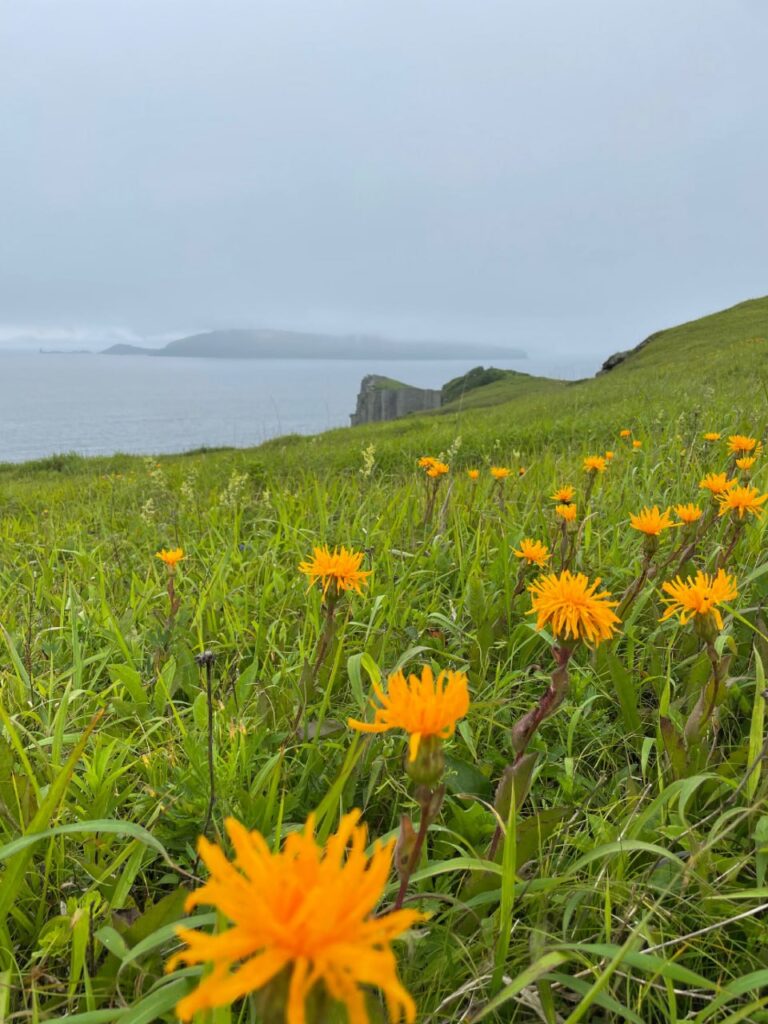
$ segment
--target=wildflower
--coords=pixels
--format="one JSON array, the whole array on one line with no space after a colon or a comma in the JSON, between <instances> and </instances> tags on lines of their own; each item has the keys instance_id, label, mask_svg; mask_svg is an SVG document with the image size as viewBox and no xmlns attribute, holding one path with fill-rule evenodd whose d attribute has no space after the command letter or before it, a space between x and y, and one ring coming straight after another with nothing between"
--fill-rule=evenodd
<instances>
[{"instance_id":1,"label":"wildflower","mask_svg":"<svg viewBox=\"0 0 768 1024\"><path fill-rule=\"evenodd\" d=\"M367 577L371 575L371 571L361 571L360 566L364 556L362 552L355 552L342 546L339 550L335 548L332 553L327 546L314 548L312 560L300 563L299 570L310 578L310 586L321 580L324 597L332 584L336 595L341 591L354 590L361 595L363 585L367 585Z\"/></svg>"},{"instance_id":2,"label":"wildflower","mask_svg":"<svg viewBox=\"0 0 768 1024\"><path fill-rule=\"evenodd\" d=\"M526 473L527 472L526 468L521 466L518 470L518 475L519 477L523 477Z\"/></svg>"},{"instance_id":3,"label":"wildflower","mask_svg":"<svg viewBox=\"0 0 768 1024\"><path fill-rule=\"evenodd\" d=\"M728 449L730 453L742 455L753 452L757 454L761 451L762 445L754 438L742 435L732 435L728 437Z\"/></svg>"},{"instance_id":4,"label":"wildflower","mask_svg":"<svg viewBox=\"0 0 768 1024\"><path fill-rule=\"evenodd\" d=\"M692 503L687 504L680 504L675 507L675 512L679 520L686 525L690 525L696 522L702 517L703 513L700 507Z\"/></svg>"},{"instance_id":5,"label":"wildflower","mask_svg":"<svg viewBox=\"0 0 768 1024\"><path fill-rule=\"evenodd\" d=\"M426 470L426 475L432 479L436 479L448 473L450 469L448 465L438 460L433 460L431 465Z\"/></svg>"},{"instance_id":6,"label":"wildflower","mask_svg":"<svg viewBox=\"0 0 768 1024\"><path fill-rule=\"evenodd\" d=\"M609 462L614 458L615 454L612 450L607 450L604 454L604 458Z\"/></svg>"},{"instance_id":7,"label":"wildflower","mask_svg":"<svg viewBox=\"0 0 768 1024\"><path fill-rule=\"evenodd\" d=\"M735 464L740 469L744 471L749 471L754 465L757 459L753 456L746 456L737 459Z\"/></svg>"},{"instance_id":8,"label":"wildflower","mask_svg":"<svg viewBox=\"0 0 768 1024\"><path fill-rule=\"evenodd\" d=\"M178 563L185 558L183 549L181 547L169 550L163 548L154 555L163 562L171 573L175 572Z\"/></svg>"},{"instance_id":9,"label":"wildflower","mask_svg":"<svg viewBox=\"0 0 768 1024\"><path fill-rule=\"evenodd\" d=\"M412 998L399 981L396 962L390 943L424 916L413 910L400 910L377 917L371 916L386 886L395 843L379 844L367 855L367 829L358 823L361 811L353 810L342 818L336 833L320 846L314 836L314 816L310 816L303 831L289 834L281 851L273 854L258 831L249 831L233 817L225 822L236 855L229 862L220 848L201 836L198 849L211 877L186 899L187 912L201 904L213 905L233 926L215 936L180 927L176 933L186 945L166 966L170 972L180 964L212 964L213 968L193 992L177 1004L177 1015L188 1021L198 1012L227 1005L266 986L283 971L290 971L286 1018L288 1024L305 1024L306 998L319 981L332 998L345 1004L350 1024L368 1024L363 986L374 985L383 991L392 1019L415 1022L416 1009Z\"/></svg>"},{"instance_id":10,"label":"wildflower","mask_svg":"<svg viewBox=\"0 0 768 1024\"><path fill-rule=\"evenodd\" d=\"M703 434L703 439L709 442L715 442L721 439L721 434L717 432L707 432Z\"/></svg>"},{"instance_id":11,"label":"wildflower","mask_svg":"<svg viewBox=\"0 0 768 1024\"><path fill-rule=\"evenodd\" d=\"M698 570L695 580L689 576L685 583L679 575L674 581L665 582L661 587L666 596L664 600L668 607L661 619L662 622L677 613L683 626L693 617L698 620L711 615L718 629L723 629L722 616L717 606L738 596L735 578L720 569L716 575L711 575Z\"/></svg>"},{"instance_id":12,"label":"wildflower","mask_svg":"<svg viewBox=\"0 0 768 1024\"><path fill-rule=\"evenodd\" d=\"M674 526L668 509L661 513L656 505L651 509L645 506L639 514L630 514L630 520L632 527L649 536L658 536L663 530Z\"/></svg>"},{"instance_id":13,"label":"wildflower","mask_svg":"<svg viewBox=\"0 0 768 1024\"><path fill-rule=\"evenodd\" d=\"M532 595L532 607L529 613L537 615L536 629L542 629L547 623L558 640L583 641L595 645L612 637L620 620L612 610L619 602L610 601L610 591L596 592L601 580L597 578L590 584L587 576L581 573L573 574L567 569L558 574L552 574L541 577L528 587Z\"/></svg>"},{"instance_id":14,"label":"wildflower","mask_svg":"<svg viewBox=\"0 0 768 1024\"><path fill-rule=\"evenodd\" d=\"M513 552L516 557L526 560L529 564L533 564L544 567L551 556L547 546L540 541L529 538L526 538L521 541L519 550L513 549Z\"/></svg>"},{"instance_id":15,"label":"wildflower","mask_svg":"<svg viewBox=\"0 0 768 1024\"><path fill-rule=\"evenodd\" d=\"M574 503L556 505L555 514L565 522L575 522L577 515L577 508Z\"/></svg>"},{"instance_id":16,"label":"wildflower","mask_svg":"<svg viewBox=\"0 0 768 1024\"><path fill-rule=\"evenodd\" d=\"M725 515L728 511L733 512L734 516L738 515L739 519L743 519L745 513L749 513L757 518L761 518L765 509L761 507L768 499L768 494L760 495L757 488L749 486L736 486L731 488L717 499L720 505L719 516Z\"/></svg>"},{"instance_id":17,"label":"wildflower","mask_svg":"<svg viewBox=\"0 0 768 1024\"><path fill-rule=\"evenodd\" d=\"M347 725L361 732L378 733L400 728L409 733L409 762L415 762L422 740L431 737L446 739L453 735L457 721L465 716L469 707L469 698L466 675L461 672L441 671L435 681L431 667L424 665L420 678L413 674L406 679L401 669L388 677L386 694L375 682L373 686L381 708L371 699L371 704L375 709L374 723L367 723L350 718Z\"/></svg>"},{"instance_id":18,"label":"wildflower","mask_svg":"<svg viewBox=\"0 0 768 1024\"><path fill-rule=\"evenodd\" d=\"M419 467L427 469L439 460L432 457L424 456L418 459L418 463Z\"/></svg>"},{"instance_id":19,"label":"wildflower","mask_svg":"<svg viewBox=\"0 0 768 1024\"><path fill-rule=\"evenodd\" d=\"M637 439L636 439L632 441L632 445L633 449L637 450L641 449L642 445L642 441Z\"/></svg>"},{"instance_id":20,"label":"wildflower","mask_svg":"<svg viewBox=\"0 0 768 1024\"><path fill-rule=\"evenodd\" d=\"M619 436L624 439L626 439L630 437L632 432L630 429L625 428L620 431L620 435Z\"/></svg>"},{"instance_id":21,"label":"wildflower","mask_svg":"<svg viewBox=\"0 0 768 1024\"><path fill-rule=\"evenodd\" d=\"M470 469L466 471L470 480L475 481L479 480L480 472L478 469Z\"/></svg>"},{"instance_id":22,"label":"wildflower","mask_svg":"<svg viewBox=\"0 0 768 1024\"><path fill-rule=\"evenodd\" d=\"M595 474L605 472L607 465L605 458L601 456L589 456L584 459L583 466L584 470Z\"/></svg>"},{"instance_id":23,"label":"wildflower","mask_svg":"<svg viewBox=\"0 0 768 1024\"><path fill-rule=\"evenodd\" d=\"M510 469L504 467L492 466L490 470L491 475L495 480L500 481L506 478L510 475Z\"/></svg>"},{"instance_id":24,"label":"wildflower","mask_svg":"<svg viewBox=\"0 0 768 1024\"><path fill-rule=\"evenodd\" d=\"M723 472L718 474L714 473L707 474L699 483L699 488L709 490L714 497L722 494L731 488L737 486L738 481L734 479L728 479L727 474Z\"/></svg>"},{"instance_id":25,"label":"wildflower","mask_svg":"<svg viewBox=\"0 0 768 1024\"><path fill-rule=\"evenodd\" d=\"M569 504L572 502L575 495L575 490L573 486L568 485L557 488L556 490L550 499L560 504Z\"/></svg>"}]
</instances>

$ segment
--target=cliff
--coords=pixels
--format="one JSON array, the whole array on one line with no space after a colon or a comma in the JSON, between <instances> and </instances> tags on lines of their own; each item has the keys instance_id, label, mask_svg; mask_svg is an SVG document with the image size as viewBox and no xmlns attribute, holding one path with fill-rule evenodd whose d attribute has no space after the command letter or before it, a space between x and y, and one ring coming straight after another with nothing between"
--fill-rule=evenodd
<instances>
[{"instance_id":1,"label":"cliff","mask_svg":"<svg viewBox=\"0 0 768 1024\"><path fill-rule=\"evenodd\" d=\"M350 416L352 426L392 420L412 413L438 409L441 404L441 392L437 390L416 388L379 375L367 375L362 381L355 412Z\"/></svg>"}]
</instances>

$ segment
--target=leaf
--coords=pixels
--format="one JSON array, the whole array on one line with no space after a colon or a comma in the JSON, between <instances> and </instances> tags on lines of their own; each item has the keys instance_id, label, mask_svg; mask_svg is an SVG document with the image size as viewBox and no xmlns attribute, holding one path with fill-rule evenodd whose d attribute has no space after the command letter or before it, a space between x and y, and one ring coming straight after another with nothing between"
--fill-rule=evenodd
<instances>
[{"instance_id":1,"label":"leaf","mask_svg":"<svg viewBox=\"0 0 768 1024\"><path fill-rule=\"evenodd\" d=\"M685 778L687 772L687 754L682 737L673 723L667 716L661 716L659 720L659 726L665 750L669 759L675 779Z\"/></svg>"},{"instance_id":2,"label":"leaf","mask_svg":"<svg viewBox=\"0 0 768 1024\"><path fill-rule=\"evenodd\" d=\"M598 649L598 653L609 673L620 705L625 730L630 734L639 732L641 728L641 721L638 709L638 692L631 671L627 669L615 653L606 647Z\"/></svg>"},{"instance_id":3,"label":"leaf","mask_svg":"<svg viewBox=\"0 0 768 1024\"><path fill-rule=\"evenodd\" d=\"M131 666L123 664L111 664L106 667L112 681L122 684L132 700L139 706L144 706L149 702L149 697L139 672Z\"/></svg>"},{"instance_id":4,"label":"leaf","mask_svg":"<svg viewBox=\"0 0 768 1024\"><path fill-rule=\"evenodd\" d=\"M490 800L491 792L491 784L489 779L474 765L459 759L450 754L445 754L446 771L445 780L448 792L455 794L469 794Z\"/></svg>"},{"instance_id":5,"label":"leaf","mask_svg":"<svg viewBox=\"0 0 768 1024\"><path fill-rule=\"evenodd\" d=\"M103 715L103 711L99 711L93 716L60 772L55 776L24 837L16 842L21 843L30 839L36 840L37 836L57 813L75 769L84 751L90 736ZM0 889L0 927L4 926L7 914L23 883L26 869L32 855L33 841L15 851L5 871ZM5 847L13 846L13 842Z\"/></svg>"},{"instance_id":6,"label":"leaf","mask_svg":"<svg viewBox=\"0 0 768 1024\"><path fill-rule=\"evenodd\" d=\"M765 675L763 663L756 647L754 651L755 661L755 691L750 726L747 761L747 769L750 773L745 783L745 794L750 803L755 795L760 779L762 763L763 759L761 755L765 743L764 736L765 710L766 705L765 688Z\"/></svg>"},{"instance_id":7,"label":"leaf","mask_svg":"<svg viewBox=\"0 0 768 1024\"><path fill-rule=\"evenodd\" d=\"M559 952L551 952L544 955L523 971L509 984L504 987L494 998L489 1001L481 1011L470 1019L470 1024L475 1024L489 1016L524 989L532 985L543 976L568 960L567 956Z\"/></svg>"}]
</instances>

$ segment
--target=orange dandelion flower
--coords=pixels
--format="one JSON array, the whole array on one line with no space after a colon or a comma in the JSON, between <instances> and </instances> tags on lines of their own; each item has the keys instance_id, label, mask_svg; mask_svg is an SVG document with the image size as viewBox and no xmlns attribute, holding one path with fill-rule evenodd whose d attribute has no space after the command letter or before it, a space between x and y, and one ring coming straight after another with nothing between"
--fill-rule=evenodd
<instances>
[{"instance_id":1,"label":"orange dandelion flower","mask_svg":"<svg viewBox=\"0 0 768 1024\"><path fill-rule=\"evenodd\" d=\"M732 435L728 437L728 450L732 453L742 455L753 452L757 453L762 449L762 445L754 438L742 435Z\"/></svg>"},{"instance_id":2,"label":"orange dandelion flower","mask_svg":"<svg viewBox=\"0 0 768 1024\"><path fill-rule=\"evenodd\" d=\"M176 933L186 946L168 961L168 972L183 964L212 964L212 969L193 992L177 1003L178 1018L187 1022L198 1012L225 1006L264 987L285 970L290 972L286 1013L286 1024L306 1024L306 999L316 984L322 984L330 997L345 1005L350 1024L369 1024L363 986L374 986L383 991L391 1019L413 1024L417 1012L412 998L400 982L391 942L424 916L414 910L400 910L377 917L372 916L387 884L392 862L394 841L366 853L367 829L358 823L362 812L354 810L342 817L338 830L321 846L314 837L314 816L310 816L303 831L290 833L281 851L273 854L259 831L249 831L233 817L224 822L236 856L229 862L221 848L201 836L198 849L211 877L185 900L187 912L201 904L212 905L233 924L214 936L182 927Z\"/></svg>"},{"instance_id":3,"label":"orange dandelion flower","mask_svg":"<svg viewBox=\"0 0 768 1024\"><path fill-rule=\"evenodd\" d=\"M371 571L362 571L360 568L365 554L343 547L330 551L328 545L314 548L312 560L300 563L299 570L310 578L310 587L321 580L323 596L327 593L329 587L334 586L337 593L343 591L354 590L361 595L363 585L367 585L367 577L371 575Z\"/></svg>"},{"instance_id":4,"label":"orange dandelion flower","mask_svg":"<svg viewBox=\"0 0 768 1024\"><path fill-rule=\"evenodd\" d=\"M526 468L521 466L518 470L518 476L521 477L525 475L527 471Z\"/></svg>"},{"instance_id":5,"label":"orange dandelion flower","mask_svg":"<svg viewBox=\"0 0 768 1024\"><path fill-rule=\"evenodd\" d=\"M649 536L658 536L662 531L675 525L671 520L669 510L662 511L661 513L656 505L652 509L647 507L643 508L640 513L630 515L631 526L635 529Z\"/></svg>"},{"instance_id":6,"label":"orange dandelion flower","mask_svg":"<svg viewBox=\"0 0 768 1024\"><path fill-rule=\"evenodd\" d=\"M749 471L754 465L757 459L753 456L743 456L745 457L738 458L735 463L738 468L744 471Z\"/></svg>"},{"instance_id":7,"label":"orange dandelion flower","mask_svg":"<svg viewBox=\"0 0 768 1024\"><path fill-rule=\"evenodd\" d=\"M442 740L453 735L457 721L465 716L469 707L469 696L466 676L463 672L441 671L435 681L431 667L424 665L420 678L412 673L407 679L400 669L388 677L386 694L377 684L373 684L374 692L381 706L370 700L375 712L374 723L368 723L349 718L348 725L355 730L371 733L379 733L394 729L402 729L409 733L409 762L415 762L422 739L434 736Z\"/></svg>"},{"instance_id":8,"label":"orange dandelion flower","mask_svg":"<svg viewBox=\"0 0 768 1024\"><path fill-rule=\"evenodd\" d=\"M699 488L708 490L715 496L722 494L731 488L737 486L738 481L734 479L727 479L727 473L711 473L706 475L699 483Z\"/></svg>"},{"instance_id":9,"label":"orange dandelion flower","mask_svg":"<svg viewBox=\"0 0 768 1024\"><path fill-rule=\"evenodd\" d=\"M425 456L418 458L418 466L426 469L430 467L439 460L432 457Z\"/></svg>"},{"instance_id":10,"label":"orange dandelion flower","mask_svg":"<svg viewBox=\"0 0 768 1024\"><path fill-rule=\"evenodd\" d=\"M703 439L709 442L715 442L720 440L722 435L717 432L707 432L703 434Z\"/></svg>"},{"instance_id":11,"label":"orange dandelion flower","mask_svg":"<svg viewBox=\"0 0 768 1024\"><path fill-rule=\"evenodd\" d=\"M574 522L577 517L577 506L573 503L557 505L555 509L555 514L565 522Z\"/></svg>"},{"instance_id":12,"label":"orange dandelion flower","mask_svg":"<svg viewBox=\"0 0 768 1024\"><path fill-rule=\"evenodd\" d=\"M504 467L492 466L490 470L491 475L494 479L498 481L502 480L506 478L510 475L510 469Z\"/></svg>"},{"instance_id":13,"label":"orange dandelion flower","mask_svg":"<svg viewBox=\"0 0 768 1024\"><path fill-rule=\"evenodd\" d=\"M426 475L431 478L436 479L448 473L450 467L446 464L437 460L433 460L431 465L426 470Z\"/></svg>"},{"instance_id":14,"label":"orange dandelion flower","mask_svg":"<svg viewBox=\"0 0 768 1024\"><path fill-rule=\"evenodd\" d=\"M687 525L693 524L701 518L703 513L700 507L692 503L687 504L680 504L675 507L675 512L679 520L683 523Z\"/></svg>"},{"instance_id":15,"label":"orange dandelion flower","mask_svg":"<svg viewBox=\"0 0 768 1024\"><path fill-rule=\"evenodd\" d=\"M560 504L569 504L573 501L575 494L575 490L573 486L568 485L557 488L555 492L550 496L552 500Z\"/></svg>"},{"instance_id":16,"label":"orange dandelion flower","mask_svg":"<svg viewBox=\"0 0 768 1024\"><path fill-rule=\"evenodd\" d=\"M478 469L470 469L466 471L470 480L475 481L479 480L480 472Z\"/></svg>"},{"instance_id":17,"label":"orange dandelion flower","mask_svg":"<svg viewBox=\"0 0 768 1024\"><path fill-rule=\"evenodd\" d=\"M155 557L161 560L167 566L170 571L175 571L176 567L180 561L184 559L185 555L183 549L180 547L170 550L162 549L156 553Z\"/></svg>"},{"instance_id":18,"label":"orange dandelion flower","mask_svg":"<svg viewBox=\"0 0 768 1024\"><path fill-rule=\"evenodd\" d=\"M757 518L762 518L764 510L761 506L768 500L768 494L759 495L757 488L749 486L735 486L717 498L720 506L719 513L720 517L730 512L742 520L747 512Z\"/></svg>"},{"instance_id":19,"label":"orange dandelion flower","mask_svg":"<svg viewBox=\"0 0 768 1024\"><path fill-rule=\"evenodd\" d=\"M610 461L614 458L615 454L612 450L607 450L604 454L604 458L608 461Z\"/></svg>"},{"instance_id":20,"label":"orange dandelion flower","mask_svg":"<svg viewBox=\"0 0 768 1024\"><path fill-rule=\"evenodd\" d=\"M630 438L632 431L629 429L625 428L621 430L619 436L624 439Z\"/></svg>"},{"instance_id":21,"label":"orange dandelion flower","mask_svg":"<svg viewBox=\"0 0 768 1024\"><path fill-rule=\"evenodd\" d=\"M544 567L551 556L547 546L540 541L529 538L521 540L519 549L513 549L514 555L520 559L526 560L529 564L533 564Z\"/></svg>"},{"instance_id":22,"label":"orange dandelion flower","mask_svg":"<svg viewBox=\"0 0 768 1024\"><path fill-rule=\"evenodd\" d=\"M620 621L613 611L618 602L608 600L611 596L608 591L596 592L601 580L597 578L590 584L587 576L581 573L573 574L567 569L558 574L552 574L540 577L528 587L532 595L532 607L529 613L537 615L536 628L540 630L548 624L557 639L565 641L582 641L595 646L613 636Z\"/></svg>"},{"instance_id":23,"label":"orange dandelion flower","mask_svg":"<svg viewBox=\"0 0 768 1024\"><path fill-rule=\"evenodd\" d=\"M690 577L684 582L680 576L663 584L662 589L667 596L663 599L669 606L660 621L664 621L675 614L679 615L680 622L684 625L694 616L703 618L711 614L719 629L723 629L723 620L717 605L729 601L738 596L735 578L720 569L716 575L710 575L701 571L697 572L695 580Z\"/></svg>"},{"instance_id":24,"label":"orange dandelion flower","mask_svg":"<svg viewBox=\"0 0 768 1024\"><path fill-rule=\"evenodd\" d=\"M633 449L638 450L642 447L642 441L636 439L632 441L632 445Z\"/></svg>"},{"instance_id":25,"label":"orange dandelion flower","mask_svg":"<svg viewBox=\"0 0 768 1024\"><path fill-rule=\"evenodd\" d=\"M607 465L605 457L593 455L585 458L583 462L583 467L586 472L599 473L605 472Z\"/></svg>"}]
</instances>

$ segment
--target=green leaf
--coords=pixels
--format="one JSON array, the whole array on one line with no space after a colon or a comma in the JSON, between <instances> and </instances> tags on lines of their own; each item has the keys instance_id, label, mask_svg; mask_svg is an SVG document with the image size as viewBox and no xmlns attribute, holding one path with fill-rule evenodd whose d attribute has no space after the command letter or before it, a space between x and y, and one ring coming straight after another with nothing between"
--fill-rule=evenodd
<instances>
[{"instance_id":1,"label":"green leaf","mask_svg":"<svg viewBox=\"0 0 768 1024\"><path fill-rule=\"evenodd\" d=\"M0 888L0 927L4 926L7 914L23 883L26 870L32 855L32 850L38 834L44 829L57 812L78 762L84 751L90 736L104 713L100 710L91 720L60 772L55 776L26 833L17 843L21 843L34 837L33 841L16 849L12 856L4 874ZM13 843L6 845L5 850L9 846L14 847Z\"/></svg>"}]
</instances>

